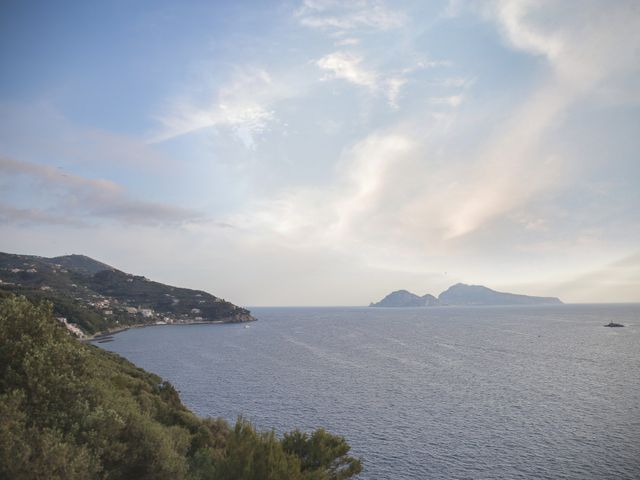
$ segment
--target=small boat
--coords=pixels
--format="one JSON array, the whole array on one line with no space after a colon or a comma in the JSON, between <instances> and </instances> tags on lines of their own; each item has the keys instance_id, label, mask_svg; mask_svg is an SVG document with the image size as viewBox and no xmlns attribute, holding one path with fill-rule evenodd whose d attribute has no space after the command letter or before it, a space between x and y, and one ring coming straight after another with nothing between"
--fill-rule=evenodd
<instances>
[{"instance_id":1,"label":"small boat","mask_svg":"<svg viewBox=\"0 0 640 480\"><path fill-rule=\"evenodd\" d=\"M249 325L245 325L244 327L245 329L249 329L251 327Z\"/></svg>"}]
</instances>

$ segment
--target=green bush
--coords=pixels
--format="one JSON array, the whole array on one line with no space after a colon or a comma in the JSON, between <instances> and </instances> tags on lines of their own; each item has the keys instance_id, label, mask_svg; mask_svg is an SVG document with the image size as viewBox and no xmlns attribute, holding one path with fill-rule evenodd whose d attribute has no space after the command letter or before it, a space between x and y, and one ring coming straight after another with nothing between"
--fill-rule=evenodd
<instances>
[{"instance_id":1,"label":"green bush","mask_svg":"<svg viewBox=\"0 0 640 480\"><path fill-rule=\"evenodd\" d=\"M233 429L222 419L201 419L192 414L181 402L173 386L116 355L82 343L70 336L62 324L53 318L51 303L34 305L23 297L0 298L0 463L0 479L68 479L239 480L337 480L349 478L361 471L360 461L348 456L349 446L342 437L333 436L321 429L311 434L294 431L279 439L274 432L259 432L245 420L240 418Z\"/></svg>"}]
</instances>

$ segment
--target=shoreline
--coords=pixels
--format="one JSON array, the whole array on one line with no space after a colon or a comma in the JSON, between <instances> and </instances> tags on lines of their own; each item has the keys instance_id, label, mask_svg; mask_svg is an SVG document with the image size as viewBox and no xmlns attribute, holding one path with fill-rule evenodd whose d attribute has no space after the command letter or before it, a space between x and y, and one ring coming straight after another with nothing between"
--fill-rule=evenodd
<instances>
[{"instance_id":1,"label":"shoreline","mask_svg":"<svg viewBox=\"0 0 640 480\"><path fill-rule=\"evenodd\" d=\"M191 325L214 324L231 324L235 323L239 324L244 323L249 323L257 321L256 317L250 316L250 319L246 319L238 321L232 317L228 317L218 320L213 320L207 321L203 320L175 323L144 323L136 324L120 327L110 330L101 331L91 335L88 335L78 340L84 343L96 343L102 340L109 340L112 336L134 328L142 328L158 326L180 326Z\"/></svg>"}]
</instances>

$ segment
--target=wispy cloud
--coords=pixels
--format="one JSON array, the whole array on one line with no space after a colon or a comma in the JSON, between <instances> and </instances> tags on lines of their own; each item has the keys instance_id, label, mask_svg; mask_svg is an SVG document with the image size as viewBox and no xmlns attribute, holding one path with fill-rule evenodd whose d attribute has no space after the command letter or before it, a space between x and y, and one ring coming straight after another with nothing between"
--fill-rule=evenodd
<instances>
[{"instance_id":1,"label":"wispy cloud","mask_svg":"<svg viewBox=\"0 0 640 480\"><path fill-rule=\"evenodd\" d=\"M571 83L576 94L581 94L606 78L630 75L640 70L637 60L637 49L640 42L640 12L634 0L621 0L602 8L602 3L596 0L588 0L581 2L541 2L496 0L484 11L487 16L497 22L504 37L514 48L545 57L554 70L557 81ZM562 21L548 21L551 17Z\"/></svg>"},{"instance_id":2,"label":"wispy cloud","mask_svg":"<svg viewBox=\"0 0 640 480\"><path fill-rule=\"evenodd\" d=\"M345 2L334 0L305 0L300 8L296 11L296 16L303 26L340 33L345 33L357 29L385 31L401 27L408 19L404 13L390 9L382 2L378 1L360 0Z\"/></svg>"},{"instance_id":3,"label":"wispy cloud","mask_svg":"<svg viewBox=\"0 0 640 480\"><path fill-rule=\"evenodd\" d=\"M252 206L252 212L231 216L231 222L242 226L249 231L259 231L263 234L274 233L279 240L293 245L324 246L338 246L347 247L362 240L359 230L369 228L361 223L371 215L379 217L380 209L388 198L388 178L394 176L393 167L400 169L409 156L415 154L415 145L412 139L398 132L377 132L363 139L344 151L337 167L335 181L329 188L299 188L288 191L272 199Z\"/></svg>"},{"instance_id":4,"label":"wispy cloud","mask_svg":"<svg viewBox=\"0 0 640 480\"><path fill-rule=\"evenodd\" d=\"M184 281L224 290L232 282L236 295L253 302L287 303L294 297L308 303L361 303L400 285L422 291L438 290L455 280L481 282L506 288L522 279L533 287L521 290L584 300L601 290L614 300L618 284L627 300L638 287L636 245L639 232L637 138L634 131L640 103L640 12L636 0L538 0L449 1L444 13L441 2L370 0L297 0L292 4L258 6L260 26L244 7L224 6L225 28L215 28L207 19L221 16L219 1L177 11L154 26L154 42L132 39L124 50L115 33L104 44L120 65L138 65L112 82L75 74L67 59L45 58L52 66L25 84L20 79L43 58L29 54L30 66L8 65L0 95L0 223L4 247L29 245L33 252L52 243L87 252L109 251L140 267L153 264ZM26 23L0 34L9 45L18 30L37 37L39 31ZM180 268L159 261L180 250ZM141 254L132 237L142 238L149 247ZM77 46L91 56L97 45ZM558 291L543 291L543 285L557 285ZM214 264L219 276L201 266Z\"/></svg>"},{"instance_id":5,"label":"wispy cloud","mask_svg":"<svg viewBox=\"0 0 640 480\"><path fill-rule=\"evenodd\" d=\"M366 39L372 33L380 34L403 27L408 21L408 17L403 11L390 9L384 2L372 0L359 0L352 2L341 2L333 0L305 0L295 15L302 25L324 31L334 40L334 46L342 48L327 54L315 61L316 66L327 73L322 80L339 79L367 89L370 94L379 95L385 98L392 109L398 109L402 88L409 82L412 75L421 70L448 65L447 61L428 61L421 59L411 58L410 64L403 68L384 69L384 62L372 62L374 50L368 47Z\"/></svg>"},{"instance_id":6,"label":"wispy cloud","mask_svg":"<svg viewBox=\"0 0 640 480\"><path fill-rule=\"evenodd\" d=\"M626 68L628 75L638 67L629 57L626 65L617 58L617 50L634 50L640 45L638 32L632 27L638 23L638 17L621 15L626 10L613 8L604 13L589 12L589 18L599 20L582 23L569 19L564 22L541 22L539 18L563 18L558 11L545 11L543 16L539 3L524 2L495 2L488 16L499 24L509 44L517 49L547 58L555 73L516 110L502 128L498 129L468 168L478 181L465 186L465 194L455 208L451 210L447 236L453 238L471 233L493 219L505 214L547 189L562 186L566 162L554 155L543 142L544 137L558 122L570 107L598 87L599 83L615 69L618 75ZM462 97L456 95L431 100L453 106L461 103ZM562 10L563 6L556 4L546 7ZM595 5L584 4L587 11Z\"/></svg>"},{"instance_id":7,"label":"wispy cloud","mask_svg":"<svg viewBox=\"0 0 640 480\"><path fill-rule=\"evenodd\" d=\"M46 212L38 208L18 208L13 206L0 203L0 223L20 226L43 225L58 225L76 227L81 227L89 225L86 222L49 212Z\"/></svg>"},{"instance_id":8,"label":"wispy cloud","mask_svg":"<svg viewBox=\"0 0 640 480\"><path fill-rule=\"evenodd\" d=\"M22 158L21 152L28 151L30 158L47 158L58 165L92 167L108 165L129 171L157 174L170 170L175 164L171 158L147 144L144 140L132 135L80 124L71 120L61 113L51 101L19 105L14 102L0 104L0 148L5 156Z\"/></svg>"},{"instance_id":9,"label":"wispy cloud","mask_svg":"<svg viewBox=\"0 0 640 480\"><path fill-rule=\"evenodd\" d=\"M359 38L349 37L348 38L340 39L335 41L334 44L337 46L351 46L358 45L362 42Z\"/></svg>"},{"instance_id":10,"label":"wispy cloud","mask_svg":"<svg viewBox=\"0 0 640 480\"><path fill-rule=\"evenodd\" d=\"M389 105L393 108L398 108L398 100L400 96L401 89L408 81L408 79L400 77L391 77L387 82L387 96Z\"/></svg>"},{"instance_id":11,"label":"wispy cloud","mask_svg":"<svg viewBox=\"0 0 640 480\"><path fill-rule=\"evenodd\" d=\"M384 74L380 73L372 66L367 64L363 56L347 51L342 50L330 53L317 60L315 64L322 70L327 72L323 80L337 79L346 81L354 85L366 88L370 94L382 94L392 108L398 108L398 100L400 96L402 87L409 83L411 75L418 71L442 65L442 62L430 62L418 61L414 65L402 69L398 71L392 70Z\"/></svg>"},{"instance_id":12,"label":"wispy cloud","mask_svg":"<svg viewBox=\"0 0 640 480\"><path fill-rule=\"evenodd\" d=\"M592 271L583 274L573 279L555 286L557 293L569 298L586 298L593 303L610 301L611 297L621 302L640 302L640 252L636 252L630 255L626 256Z\"/></svg>"},{"instance_id":13,"label":"wispy cloud","mask_svg":"<svg viewBox=\"0 0 640 480\"><path fill-rule=\"evenodd\" d=\"M378 74L362 65L364 60L358 56L348 52L343 52L339 51L327 55L318 60L316 63L319 68L328 72L328 76L324 79L329 79L333 78L346 80L351 83L369 88L370 90L374 90L378 88Z\"/></svg>"},{"instance_id":14,"label":"wispy cloud","mask_svg":"<svg viewBox=\"0 0 640 480\"><path fill-rule=\"evenodd\" d=\"M29 223L44 223L73 224L90 223L96 219L113 220L126 224L161 225L168 225L197 220L200 216L197 212L179 207L158 203L142 201L135 198L123 187L111 181L100 179L90 179L49 166L0 157L0 171L5 179L10 180L14 191L8 189L3 192L4 202L1 213L5 221L12 220ZM9 203L14 196L21 197L16 189L22 185L21 180L31 183L30 189L37 189L41 205L48 205L45 208L13 205Z\"/></svg>"},{"instance_id":15,"label":"wispy cloud","mask_svg":"<svg viewBox=\"0 0 640 480\"><path fill-rule=\"evenodd\" d=\"M211 87L210 98L203 100L185 95L172 101L164 113L157 117L161 125L160 130L150 138L152 143L161 142L206 128L216 127L221 128L230 128L239 139L249 148L253 147L257 136L268 128L269 124L275 120L274 104L295 94L293 86L284 84L274 79L267 71L257 68L238 68L229 82L216 89Z\"/></svg>"},{"instance_id":16,"label":"wispy cloud","mask_svg":"<svg viewBox=\"0 0 640 480\"><path fill-rule=\"evenodd\" d=\"M344 151L334 182L323 187L293 189L268 202L255 206L255 211L237 219L248 228L274 232L285 241L334 245L358 245L361 251L379 251L387 247L410 252L414 262L421 249L427 248L434 254L444 255L452 248L471 242L470 238L514 212L526 212L527 206L546 192L558 191L565 187L568 160L559 155L545 140L572 106L597 86L598 72L618 60L608 60L608 55L584 56L579 48L568 47L558 39L576 38L584 44L593 44L595 39L613 36L605 41L612 56L625 36L635 36L628 27L636 21L627 21L620 32L611 33L606 18L586 29L556 22L550 32L548 23L539 27L530 11L536 4L528 3L514 13L509 3L496 5L492 19L504 27L510 46L531 54L548 56L557 73L537 87L521 104L514 107L505 121L494 126L492 134L466 152L464 160L435 161L439 151L449 140L449 126L456 113L421 117L420 124L404 121L396 127L369 134ZM392 102L403 83L403 77L384 76L366 64L361 56L340 51L323 57L317 65L331 74L331 78L344 80L373 92L383 91L384 86L391 87L389 98ZM450 107L453 111L465 101L466 91L474 80L451 76L442 81L441 87L458 90L450 95L430 98L429 105ZM538 218L533 222L521 223L521 229L540 231L546 220ZM572 81L588 70L590 80L582 79L577 87ZM618 17L613 11L610 21Z\"/></svg>"},{"instance_id":17,"label":"wispy cloud","mask_svg":"<svg viewBox=\"0 0 640 480\"><path fill-rule=\"evenodd\" d=\"M438 105L442 105L452 107L454 108L460 106L463 102L464 98L464 94L458 94L454 95L451 95L443 97L431 97L429 100L431 104Z\"/></svg>"}]
</instances>

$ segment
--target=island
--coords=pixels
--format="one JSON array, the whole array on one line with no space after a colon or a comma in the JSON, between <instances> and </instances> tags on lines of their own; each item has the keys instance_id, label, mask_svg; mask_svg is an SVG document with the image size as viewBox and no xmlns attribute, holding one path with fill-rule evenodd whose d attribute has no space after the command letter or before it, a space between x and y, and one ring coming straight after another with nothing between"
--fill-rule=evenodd
<instances>
[{"instance_id":1,"label":"island","mask_svg":"<svg viewBox=\"0 0 640 480\"><path fill-rule=\"evenodd\" d=\"M425 307L450 305L454 306L475 305L495 306L504 305L558 305L564 303L557 297L542 297L517 294L496 291L484 286L459 283L448 288L437 297L429 294L419 296L406 290L393 291L378 302L371 303L369 307Z\"/></svg>"},{"instance_id":2,"label":"island","mask_svg":"<svg viewBox=\"0 0 640 480\"><path fill-rule=\"evenodd\" d=\"M234 323L256 321L249 311L204 291L177 287L155 282L141 275L130 274L86 256L74 254L50 258L28 255L20 255L0 252L0 298L10 295L22 295L34 302L47 301L52 303L55 317L77 336L83 338L90 338L105 332L110 333L136 326L163 324Z\"/></svg>"}]
</instances>

